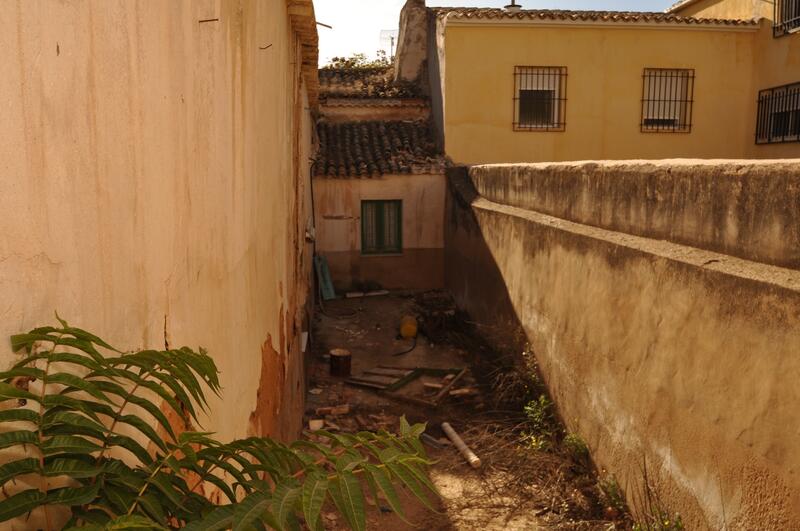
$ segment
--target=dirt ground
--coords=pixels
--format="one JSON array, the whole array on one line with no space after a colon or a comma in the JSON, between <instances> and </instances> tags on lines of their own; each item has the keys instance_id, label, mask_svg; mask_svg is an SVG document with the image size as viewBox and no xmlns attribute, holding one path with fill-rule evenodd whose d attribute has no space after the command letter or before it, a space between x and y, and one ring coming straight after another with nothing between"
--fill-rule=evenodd
<instances>
[{"instance_id":1,"label":"dirt ground","mask_svg":"<svg viewBox=\"0 0 800 531\"><path fill-rule=\"evenodd\" d=\"M535 450L521 442L526 420L521 411L497 410L496 394L487 383L487 354L486 348L459 319L447 295L436 292L342 299L325 303L323 311L317 312L311 348L310 383L305 420L326 419L326 429L348 432L382 429L396 432L402 414L412 423L427 423L427 432L443 447L425 446L429 457L436 461L429 473L441 496L438 513L431 512L407 494L403 499L407 519L417 527L432 530L536 530L540 529L599 530L625 529L629 527L618 512L608 507L588 460L576 458L559 449ZM477 392L472 395L446 397L438 407L425 406L397 397L388 398L376 390L346 384L343 378L330 376L328 352L336 347L349 350L352 356L351 375L356 376L379 365L412 368L469 369L453 389L470 388ZM378 501L370 500L367 529L389 531L413 528ZM471 468L446 438L440 427L442 422L449 421L483 462L479 471ZM397 338L402 316L419 316L420 334L412 352L395 356L413 346L412 340ZM441 377L424 377L402 388L402 395L430 400L437 390L425 389L424 383L442 383ZM344 518L326 510L323 514L326 530L346 529ZM317 408L349 404L350 412L342 415L316 415Z\"/></svg>"}]
</instances>

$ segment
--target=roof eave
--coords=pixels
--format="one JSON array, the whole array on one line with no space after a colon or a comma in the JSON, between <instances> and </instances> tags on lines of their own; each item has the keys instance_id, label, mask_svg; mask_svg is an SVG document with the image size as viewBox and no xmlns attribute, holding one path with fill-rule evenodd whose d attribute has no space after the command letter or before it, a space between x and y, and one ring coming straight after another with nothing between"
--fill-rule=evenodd
<instances>
[{"instance_id":1,"label":"roof eave","mask_svg":"<svg viewBox=\"0 0 800 531\"><path fill-rule=\"evenodd\" d=\"M318 37L313 0L286 0L287 12L292 28L299 38L301 46L301 68L306 87L310 107L314 108L318 107L319 91L318 58Z\"/></svg>"},{"instance_id":2,"label":"roof eave","mask_svg":"<svg viewBox=\"0 0 800 531\"><path fill-rule=\"evenodd\" d=\"M719 22L683 21L668 22L664 21L659 22L649 21L600 21L578 20L531 19L511 18L475 18L453 17L447 15L444 20L448 26L465 26L482 25L505 26L568 27L579 28L612 27L619 29L638 29L687 30L724 31L734 32L739 31L757 31L759 27L757 21L740 21L728 23Z\"/></svg>"}]
</instances>

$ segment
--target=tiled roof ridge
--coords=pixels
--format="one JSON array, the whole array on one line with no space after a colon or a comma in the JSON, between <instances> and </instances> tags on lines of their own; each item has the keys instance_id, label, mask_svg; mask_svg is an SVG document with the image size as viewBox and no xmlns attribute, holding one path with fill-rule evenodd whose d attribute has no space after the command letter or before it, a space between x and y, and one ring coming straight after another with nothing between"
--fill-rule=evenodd
<instances>
[{"instance_id":1,"label":"tiled roof ridge","mask_svg":"<svg viewBox=\"0 0 800 531\"><path fill-rule=\"evenodd\" d=\"M362 99L366 98L381 99L415 99L424 97L422 90L417 84L403 81L398 82L394 81L394 68L391 64L387 66L372 67L332 68L324 67L319 70L320 92L322 99L331 98L343 98Z\"/></svg>"},{"instance_id":2,"label":"tiled roof ridge","mask_svg":"<svg viewBox=\"0 0 800 531\"><path fill-rule=\"evenodd\" d=\"M345 122L330 122L323 120L318 123L317 128L320 146L314 168L314 175L338 178L372 178L387 174L406 174L441 173L444 168L444 158L437 148L432 134L430 120L396 120Z\"/></svg>"},{"instance_id":3,"label":"tiled roof ridge","mask_svg":"<svg viewBox=\"0 0 800 531\"><path fill-rule=\"evenodd\" d=\"M621 11L577 10L539 9L523 10L512 12L499 8L443 7L431 7L432 12L439 18L449 15L455 18L464 19L517 19L578 21L583 22L589 21L630 23L643 22L674 24L699 25L753 26L759 24L756 20L709 18L683 16L667 12Z\"/></svg>"},{"instance_id":4,"label":"tiled roof ridge","mask_svg":"<svg viewBox=\"0 0 800 531\"><path fill-rule=\"evenodd\" d=\"M393 65L388 65L384 66L371 66L341 67L324 66L319 69L319 75L328 77L346 72L349 73L357 73L374 74L388 72L393 70Z\"/></svg>"}]
</instances>

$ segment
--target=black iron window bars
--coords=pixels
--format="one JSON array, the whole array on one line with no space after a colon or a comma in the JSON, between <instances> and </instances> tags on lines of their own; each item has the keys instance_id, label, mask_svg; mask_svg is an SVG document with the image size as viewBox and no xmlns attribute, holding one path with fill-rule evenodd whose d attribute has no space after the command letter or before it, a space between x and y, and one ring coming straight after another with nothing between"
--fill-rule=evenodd
<instances>
[{"instance_id":1,"label":"black iron window bars","mask_svg":"<svg viewBox=\"0 0 800 531\"><path fill-rule=\"evenodd\" d=\"M641 132L690 132L692 124L693 99L695 74L693 69L679 69L645 68L643 75Z\"/></svg>"},{"instance_id":2,"label":"black iron window bars","mask_svg":"<svg viewBox=\"0 0 800 531\"><path fill-rule=\"evenodd\" d=\"M564 131L566 124L566 99L567 67L517 66L514 72L515 91L514 96L514 113L513 130L518 131Z\"/></svg>"},{"instance_id":3,"label":"black iron window bars","mask_svg":"<svg viewBox=\"0 0 800 531\"><path fill-rule=\"evenodd\" d=\"M774 20L773 33L776 38L800 30L800 0L774 0Z\"/></svg>"},{"instance_id":4,"label":"black iron window bars","mask_svg":"<svg viewBox=\"0 0 800 531\"><path fill-rule=\"evenodd\" d=\"M758 97L758 107L756 127L756 144L796 142L800 141L800 82L792 84L761 90Z\"/></svg>"}]
</instances>

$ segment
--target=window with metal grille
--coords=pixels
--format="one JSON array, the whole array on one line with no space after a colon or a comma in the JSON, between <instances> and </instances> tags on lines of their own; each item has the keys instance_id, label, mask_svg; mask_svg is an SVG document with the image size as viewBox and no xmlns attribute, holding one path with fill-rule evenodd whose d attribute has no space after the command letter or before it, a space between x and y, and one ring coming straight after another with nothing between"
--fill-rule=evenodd
<instances>
[{"instance_id":1,"label":"window with metal grille","mask_svg":"<svg viewBox=\"0 0 800 531\"><path fill-rule=\"evenodd\" d=\"M514 73L515 83L514 108L514 117L513 128L517 131L564 131L566 123L566 91L567 67L547 67L517 66Z\"/></svg>"},{"instance_id":2,"label":"window with metal grille","mask_svg":"<svg viewBox=\"0 0 800 531\"><path fill-rule=\"evenodd\" d=\"M402 252L402 200L363 200L361 204L361 246L363 254L389 254Z\"/></svg>"},{"instance_id":3,"label":"window with metal grille","mask_svg":"<svg viewBox=\"0 0 800 531\"><path fill-rule=\"evenodd\" d=\"M800 0L774 0L774 21L773 34L777 37L785 35L800 30Z\"/></svg>"},{"instance_id":4,"label":"window with metal grille","mask_svg":"<svg viewBox=\"0 0 800 531\"><path fill-rule=\"evenodd\" d=\"M692 123L692 116L694 81L694 69L675 69L645 68L643 75L642 109L641 130L645 132L690 132Z\"/></svg>"},{"instance_id":5,"label":"window with metal grille","mask_svg":"<svg viewBox=\"0 0 800 531\"><path fill-rule=\"evenodd\" d=\"M768 89L759 91L756 131L756 144L795 142L800 141L800 82Z\"/></svg>"}]
</instances>

